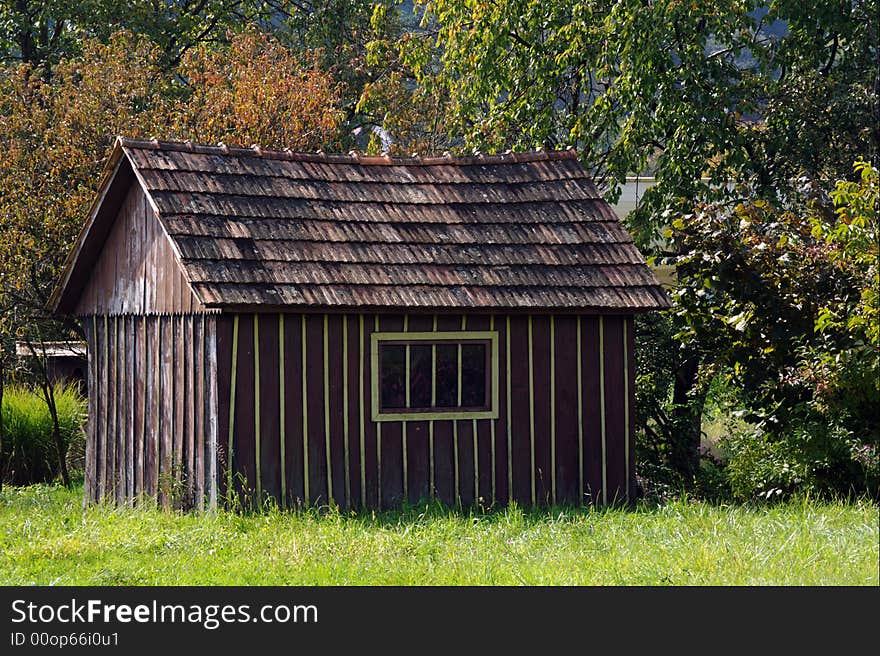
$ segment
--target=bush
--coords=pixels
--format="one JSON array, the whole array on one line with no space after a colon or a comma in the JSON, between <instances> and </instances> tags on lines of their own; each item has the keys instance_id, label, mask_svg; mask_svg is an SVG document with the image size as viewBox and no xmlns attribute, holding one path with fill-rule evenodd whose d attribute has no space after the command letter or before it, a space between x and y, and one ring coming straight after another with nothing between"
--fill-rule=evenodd
<instances>
[{"instance_id":1,"label":"bush","mask_svg":"<svg viewBox=\"0 0 880 656\"><path fill-rule=\"evenodd\" d=\"M59 474L59 464L54 440L51 415L40 391L13 385L5 390L2 403L3 423L3 470L0 474L5 484L22 485L52 481ZM69 464L82 466L81 457L84 450L85 437L82 427L87 415L86 401L81 395L77 385L55 387L55 398L62 438L65 445Z\"/></svg>"}]
</instances>

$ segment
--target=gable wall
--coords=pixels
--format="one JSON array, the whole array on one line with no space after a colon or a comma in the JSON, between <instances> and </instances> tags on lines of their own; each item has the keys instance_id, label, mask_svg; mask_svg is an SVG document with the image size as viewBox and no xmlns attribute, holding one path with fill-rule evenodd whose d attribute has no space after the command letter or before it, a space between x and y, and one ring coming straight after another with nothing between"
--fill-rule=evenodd
<instances>
[{"instance_id":1,"label":"gable wall","mask_svg":"<svg viewBox=\"0 0 880 656\"><path fill-rule=\"evenodd\" d=\"M205 311L187 284L169 239L165 234L139 183L133 182L120 209L109 235L94 265L76 309L76 315L162 314L200 312Z\"/></svg>"}]
</instances>

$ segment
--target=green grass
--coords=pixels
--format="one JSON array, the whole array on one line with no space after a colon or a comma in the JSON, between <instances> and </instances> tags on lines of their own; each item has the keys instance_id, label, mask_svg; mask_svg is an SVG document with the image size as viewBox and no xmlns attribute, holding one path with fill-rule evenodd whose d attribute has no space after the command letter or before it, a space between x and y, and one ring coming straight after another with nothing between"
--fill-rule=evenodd
<instances>
[{"instance_id":1,"label":"green grass","mask_svg":"<svg viewBox=\"0 0 880 656\"><path fill-rule=\"evenodd\" d=\"M6 387L2 400L3 428L4 471L0 473L6 483L10 481L20 484L50 481L58 475L59 467L57 448L53 434L53 421L41 391L20 385ZM53 388L59 425L62 439L67 446L68 461L75 465L81 457L84 447L84 436L81 429L86 413L86 399L80 394L78 386L71 384L65 386L57 385Z\"/></svg>"},{"instance_id":2,"label":"green grass","mask_svg":"<svg viewBox=\"0 0 880 656\"><path fill-rule=\"evenodd\" d=\"M24 488L5 488L0 495L0 584L195 585L224 584L256 585L567 584L677 584L880 585L878 566L878 507L870 503L824 503L806 500L764 507L721 506L685 501L633 510L562 509L551 512L524 512L516 508L489 513L455 513L435 507L361 516L317 511L244 515L224 512L201 516L142 509L82 508L81 491L43 485Z\"/></svg>"}]
</instances>

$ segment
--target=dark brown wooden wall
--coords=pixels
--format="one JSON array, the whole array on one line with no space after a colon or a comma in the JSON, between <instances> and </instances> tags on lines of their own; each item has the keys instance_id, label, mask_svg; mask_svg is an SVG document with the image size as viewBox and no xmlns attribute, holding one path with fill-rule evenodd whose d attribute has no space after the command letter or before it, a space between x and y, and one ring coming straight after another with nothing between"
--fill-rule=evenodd
<instances>
[{"instance_id":1,"label":"dark brown wooden wall","mask_svg":"<svg viewBox=\"0 0 880 656\"><path fill-rule=\"evenodd\" d=\"M514 500L521 505L622 502L632 498L634 473L632 422L634 374L631 317L556 315L454 315L230 314L217 317L218 442L221 495L230 488L246 501L273 499L283 506L335 503L342 507L388 508L435 497L450 505L503 504ZM499 336L500 415L498 419L377 422L371 420L370 334L376 331L429 331L435 324L440 331L497 329Z\"/></svg>"},{"instance_id":2,"label":"dark brown wooden wall","mask_svg":"<svg viewBox=\"0 0 880 656\"><path fill-rule=\"evenodd\" d=\"M216 442L217 426L216 359L215 319L208 315L114 316L94 315L81 318L88 344L89 412L85 475L86 502L136 503L156 499L162 506L201 509L215 506L217 501Z\"/></svg>"},{"instance_id":3,"label":"dark brown wooden wall","mask_svg":"<svg viewBox=\"0 0 880 656\"><path fill-rule=\"evenodd\" d=\"M75 313L79 315L187 313L202 311L201 303L196 299L184 277L180 263L171 241L155 214L140 184L132 184L98 258L92 267L90 277L83 290Z\"/></svg>"}]
</instances>

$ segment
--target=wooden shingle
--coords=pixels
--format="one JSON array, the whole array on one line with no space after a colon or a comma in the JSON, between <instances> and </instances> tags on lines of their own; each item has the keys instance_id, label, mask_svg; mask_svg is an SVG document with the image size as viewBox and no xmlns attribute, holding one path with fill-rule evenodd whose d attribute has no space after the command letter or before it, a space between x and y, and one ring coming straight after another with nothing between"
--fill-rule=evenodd
<instances>
[{"instance_id":1,"label":"wooden shingle","mask_svg":"<svg viewBox=\"0 0 880 656\"><path fill-rule=\"evenodd\" d=\"M116 144L131 165L178 256L193 293L206 308L341 307L473 308L538 310L561 307L636 313L668 306L668 299L631 239L572 152L562 151L463 157L401 158L292 153L168 142L121 139Z\"/></svg>"}]
</instances>

